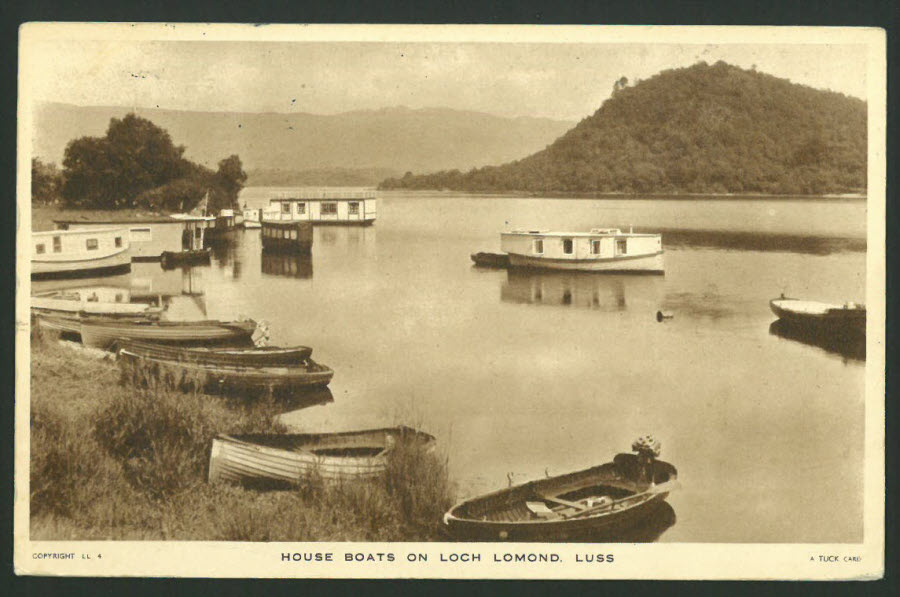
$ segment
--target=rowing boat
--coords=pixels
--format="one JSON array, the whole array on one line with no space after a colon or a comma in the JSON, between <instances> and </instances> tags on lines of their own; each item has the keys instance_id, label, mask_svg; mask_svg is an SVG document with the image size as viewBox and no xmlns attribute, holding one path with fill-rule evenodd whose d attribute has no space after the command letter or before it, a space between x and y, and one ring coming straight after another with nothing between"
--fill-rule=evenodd
<instances>
[{"instance_id":1,"label":"rowing boat","mask_svg":"<svg viewBox=\"0 0 900 597\"><path fill-rule=\"evenodd\" d=\"M31 296L31 311L37 314L46 313L67 316L72 316L81 313L92 315L115 317L122 316L152 316L157 315L163 310L148 303L136 303L128 302L129 297L127 291L113 287L91 287L82 289L56 290L38 293Z\"/></svg>"},{"instance_id":2,"label":"rowing boat","mask_svg":"<svg viewBox=\"0 0 900 597\"><path fill-rule=\"evenodd\" d=\"M854 303L834 304L790 298L785 298L782 294L781 298L770 300L770 309L779 319L800 325L853 330L864 333L866 324L866 309L864 305Z\"/></svg>"},{"instance_id":3,"label":"rowing boat","mask_svg":"<svg viewBox=\"0 0 900 597\"><path fill-rule=\"evenodd\" d=\"M282 366L301 365L311 356L312 348L303 346L285 347L274 347L270 346L241 348L223 347L214 348L168 345L124 340L117 345L117 349L123 349L138 356L180 362L188 362L202 364L238 367L267 366Z\"/></svg>"},{"instance_id":4,"label":"rowing boat","mask_svg":"<svg viewBox=\"0 0 900 597\"><path fill-rule=\"evenodd\" d=\"M311 478L319 478L326 481L343 481L372 478L383 473L392 454L401 449L428 449L433 445L434 437L426 433L404 426L337 433L305 434L282 434L219 435L213 440L209 465L209 482L224 481L282 486L294 485Z\"/></svg>"},{"instance_id":5,"label":"rowing boat","mask_svg":"<svg viewBox=\"0 0 900 597\"><path fill-rule=\"evenodd\" d=\"M107 315L94 315L84 312L70 314L66 313L52 314L37 311L36 316L37 325L46 330L80 336L84 322L97 321L109 321L111 316ZM116 315L114 320L119 323L135 323L151 321L156 313L130 314Z\"/></svg>"},{"instance_id":6,"label":"rowing boat","mask_svg":"<svg viewBox=\"0 0 900 597\"><path fill-rule=\"evenodd\" d=\"M244 396L271 393L275 395L285 395L301 390L327 386L335 373L332 369L308 359L298 364L287 366L231 366L198 362L181 361L143 356L122 348L118 353L120 366L125 373L140 371L139 379L148 373L153 377L163 380L167 386L184 391L197 390L212 394L224 393L239 394Z\"/></svg>"},{"instance_id":7,"label":"rowing boat","mask_svg":"<svg viewBox=\"0 0 900 597\"><path fill-rule=\"evenodd\" d=\"M84 319L81 324L82 343L86 346L107 349L119 341L127 339L131 340L174 343L218 344L243 341L249 343L257 324L252 320L228 322L216 321L132 321L122 322L111 319Z\"/></svg>"},{"instance_id":8,"label":"rowing boat","mask_svg":"<svg viewBox=\"0 0 900 597\"><path fill-rule=\"evenodd\" d=\"M168 251L163 251L160 256L160 261L162 269L171 269L179 265L188 264L207 264L210 262L211 248L202 248L204 249L186 250L176 252Z\"/></svg>"},{"instance_id":9,"label":"rowing boat","mask_svg":"<svg viewBox=\"0 0 900 597\"><path fill-rule=\"evenodd\" d=\"M476 266L490 268L508 268L510 263L509 256L510 255L485 252L478 252L470 255L470 257Z\"/></svg>"},{"instance_id":10,"label":"rowing boat","mask_svg":"<svg viewBox=\"0 0 900 597\"><path fill-rule=\"evenodd\" d=\"M647 523L647 517L659 511L659 505L677 485L677 470L670 464L660 461L639 446L638 454L619 454L609 463L576 472L533 481L463 501L448 512L443 519L448 532L456 539L482 541L539 541L570 540L587 537L593 540L616 541L627 535L634 526Z\"/></svg>"}]
</instances>

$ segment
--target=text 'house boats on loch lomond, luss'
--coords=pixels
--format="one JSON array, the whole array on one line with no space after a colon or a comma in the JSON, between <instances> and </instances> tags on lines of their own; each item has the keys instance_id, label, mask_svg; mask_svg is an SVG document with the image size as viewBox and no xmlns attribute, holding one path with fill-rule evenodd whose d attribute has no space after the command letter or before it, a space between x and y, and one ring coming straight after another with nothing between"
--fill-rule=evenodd
<instances>
[{"instance_id":1,"label":"text 'house boats on loch lomond, luss'","mask_svg":"<svg viewBox=\"0 0 900 597\"><path fill-rule=\"evenodd\" d=\"M471 256L476 265L487 267L500 267L616 273L665 274L661 234L624 232L617 228L596 228L588 232L555 232L543 230L517 230L501 233L501 254L482 252L476 253Z\"/></svg>"}]
</instances>

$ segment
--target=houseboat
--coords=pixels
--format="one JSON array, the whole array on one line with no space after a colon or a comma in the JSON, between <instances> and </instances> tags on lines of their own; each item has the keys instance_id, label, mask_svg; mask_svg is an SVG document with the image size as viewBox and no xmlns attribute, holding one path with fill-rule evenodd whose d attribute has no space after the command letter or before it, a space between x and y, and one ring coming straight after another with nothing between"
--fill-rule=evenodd
<instances>
[{"instance_id":1,"label":"houseboat","mask_svg":"<svg viewBox=\"0 0 900 597\"><path fill-rule=\"evenodd\" d=\"M262 214L262 209L248 209L244 208L242 212L243 218L243 225L245 229L259 229L261 226L260 222Z\"/></svg>"},{"instance_id":2,"label":"houseboat","mask_svg":"<svg viewBox=\"0 0 900 597\"><path fill-rule=\"evenodd\" d=\"M355 189L332 189L300 189L279 192L270 198L270 206L263 211L263 221L307 221L315 224L370 225L375 222L377 197L375 190Z\"/></svg>"},{"instance_id":3,"label":"houseboat","mask_svg":"<svg viewBox=\"0 0 900 597\"><path fill-rule=\"evenodd\" d=\"M616 228L597 228L587 232L555 232L540 230L517 230L501 234L501 250L509 255L509 263L511 268L524 268L602 272L664 274L663 250L660 234L624 232Z\"/></svg>"},{"instance_id":4,"label":"houseboat","mask_svg":"<svg viewBox=\"0 0 900 597\"><path fill-rule=\"evenodd\" d=\"M264 251L275 251L306 254L311 252L313 240L312 223L301 221L277 221L263 220L261 234L262 244Z\"/></svg>"},{"instance_id":5,"label":"houseboat","mask_svg":"<svg viewBox=\"0 0 900 597\"><path fill-rule=\"evenodd\" d=\"M57 278L87 277L129 272L131 265L130 244L128 230L121 228L71 231L60 231L36 232L32 234L31 278L35 280Z\"/></svg>"},{"instance_id":6,"label":"houseboat","mask_svg":"<svg viewBox=\"0 0 900 597\"><path fill-rule=\"evenodd\" d=\"M183 214L176 214L169 217L150 217L138 219L59 220L55 220L56 227L60 230L83 231L91 231L117 229L127 229L130 246L130 254L132 262L158 262L163 252L184 250L186 246L186 235L190 233L189 245L194 248L203 246L205 233L207 229L215 226L217 220L213 217L198 216Z\"/></svg>"},{"instance_id":7,"label":"houseboat","mask_svg":"<svg viewBox=\"0 0 900 597\"><path fill-rule=\"evenodd\" d=\"M229 209L221 209L213 224L207 228L205 239L207 244L232 238L236 230L236 218L233 210Z\"/></svg>"}]
</instances>

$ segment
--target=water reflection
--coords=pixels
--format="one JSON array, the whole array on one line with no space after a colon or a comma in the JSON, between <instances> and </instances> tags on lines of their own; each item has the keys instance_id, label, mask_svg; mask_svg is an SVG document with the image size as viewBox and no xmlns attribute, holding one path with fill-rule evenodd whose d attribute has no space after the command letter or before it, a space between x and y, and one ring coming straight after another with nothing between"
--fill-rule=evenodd
<instances>
[{"instance_id":1,"label":"water reflection","mask_svg":"<svg viewBox=\"0 0 900 597\"><path fill-rule=\"evenodd\" d=\"M542 272L507 270L507 278L501 286L501 298L503 302L523 304L569 306L582 309L591 309L610 312L623 311L627 308L625 288L626 280L623 276L613 276L579 272Z\"/></svg>"},{"instance_id":2,"label":"water reflection","mask_svg":"<svg viewBox=\"0 0 900 597\"><path fill-rule=\"evenodd\" d=\"M268 275L299 278L305 279L312 278L313 272L312 255L283 253L262 251L261 258L261 272Z\"/></svg>"},{"instance_id":3,"label":"water reflection","mask_svg":"<svg viewBox=\"0 0 900 597\"><path fill-rule=\"evenodd\" d=\"M770 324L769 333L777 337L794 341L819 348L827 352L839 355L848 360L864 361L866 357L866 344L865 335L846 330L825 329L818 327L806 326L779 319Z\"/></svg>"},{"instance_id":4,"label":"water reflection","mask_svg":"<svg viewBox=\"0 0 900 597\"><path fill-rule=\"evenodd\" d=\"M210 244L211 254L216 266L223 272L224 277L237 280L242 276L241 261L242 236L234 236L225 241Z\"/></svg>"},{"instance_id":5,"label":"water reflection","mask_svg":"<svg viewBox=\"0 0 900 597\"><path fill-rule=\"evenodd\" d=\"M719 230L701 230L666 228L658 228L642 230L635 228L634 232L657 232L662 234L664 248L711 248L740 251L786 252L815 255L829 255L834 253L857 252L865 252L867 248L866 238L850 238L735 231Z\"/></svg>"},{"instance_id":6,"label":"water reflection","mask_svg":"<svg viewBox=\"0 0 900 597\"><path fill-rule=\"evenodd\" d=\"M303 391L296 391L289 394L282 395L278 397L277 404L283 413L289 412L321 405L329 404L334 402L334 395L327 386Z\"/></svg>"}]
</instances>

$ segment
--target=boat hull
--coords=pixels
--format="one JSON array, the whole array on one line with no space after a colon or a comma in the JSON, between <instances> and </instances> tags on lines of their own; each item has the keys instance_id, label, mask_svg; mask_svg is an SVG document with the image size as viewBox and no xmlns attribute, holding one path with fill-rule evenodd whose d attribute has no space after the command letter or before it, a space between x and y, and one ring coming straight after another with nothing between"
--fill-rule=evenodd
<instances>
[{"instance_id":1,"label":"boat hull","mask_svg":"<svg viewBox=\"0 0 900 597\"><path fill-rule=\"evenodd\" d=\"M605 273L626 273L664 275L664 266L663 251L646 255L625 256L606 259L563 259L538 257L513 253L509 253L509 267L514 268L550 270L577 271Z\"/></svg>"},{"instance_id":2,"label":"boat hull","mask_svg":"<svg viewBox=\"0 0 900 597\"><path fill-rule=\"evenodd\" d=\"M435 441L432 436L407 428L401 427L343 433L306 435L260 436L219 436L213 440L209 465L209 482L214 483L223 481L248 484L270 484L278 486L295 485L314 478L329 482L337 482L372 478L384 473L390 456L400 442L409 442L421 449L427 449Z\"/></svg>"},{"instance_id":3,"label":"boat hull","mask_svg":"<svg viewBox=\"0 0 900 597\"><path fill-rule=\"evenodd\" d=\"M183 264L206 264L210 263L211 248L176 252L163 252L160 256L161 266L165 269L170 269Z\"/></svg>"},{"instance_id":4,"label":"boat hull","mask_svg":"<svg viewBox=\"0 0 900 597\"><path fill-rule=\"evenodd\" d=\"M118 344L117 348L142 357L202 364L238 367L260 366L299 366L311 357L312 348L302 346L281 348L273 347L233 348L205 348L126 341Z\"/></svg>"},{"instance_id":5,"label":"boat hull","mask_svg":"<svg viewBox=\"0 0 900 597\"><path fill-rule=\"evenodd\" d=\"M174 343L207 343L212 344L242 341L249 342L255 327L255 322L194 322L122 323L111 321L83 322L81 326L82 344L94 348L109 349L121 340L131 340Z\"/></svg>"},{"instance_id":6,"label":"boat hull","mask_svg":"<svg viewBox=\"0 0 900 597\"><path fill-rule=\"evenodd\" d=\"M479 252L471 255L472 260L476 266L490 268L507 268L510 264L510 258L507 254L502 254L483 252Z\"/></svg>"},{"instance_id":7,"label":"boat hull","mask_svg":"<svg viewBox=\"0 0 900 597\"><path fill-rule=\"evenodd\" d=\"M793 299L772 299L770 303L770 309L781 320L796 326L821 328L827 330L831 329L864 334L866 325L866 310L862 308L846 308L836 305L831 305Z\"/></svg>"},{"instance_id":8,"label":"boat hull","mask_svg":"<svg viewBox=\"0 0 900 597\"><path fill-rule=\"evenodd\" d=\"M61 260L57 261L47 260L32 260L31 280L81 278L131 272L131 258L127 248L123 248L120 252L96 259L76 260Z\"/></svg>"},{"instance_id":9,"label":"boat hull","mask_svg":"<svg viewBox=\"0 0 900 597\"><path fill-rule=\"evenodd\" d=\"M32 296L31 301L31 308L34 313L41 313L72 316L81 313L104 316L117 316L121 315L138 316L151 316L159 313L148 303L124 303L84 301Z\"/></svg>"}]
</instances>

